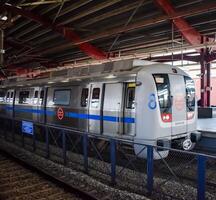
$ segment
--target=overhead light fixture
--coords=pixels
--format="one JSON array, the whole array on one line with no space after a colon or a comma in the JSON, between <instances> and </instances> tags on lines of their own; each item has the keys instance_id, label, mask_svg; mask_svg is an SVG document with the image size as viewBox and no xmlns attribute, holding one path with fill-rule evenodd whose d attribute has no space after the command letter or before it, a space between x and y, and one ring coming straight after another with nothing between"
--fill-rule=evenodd
<instances>
[{"instance_id":1,"label":"overhead light fixture","mask_svg":"<svg viewBox=\"0 0 216 200\"><path fill-rule=\"evenodd\" d=\"M52 84L56 82L50 81L49 80L48 84Z\"/></svg>"}]
</instances>

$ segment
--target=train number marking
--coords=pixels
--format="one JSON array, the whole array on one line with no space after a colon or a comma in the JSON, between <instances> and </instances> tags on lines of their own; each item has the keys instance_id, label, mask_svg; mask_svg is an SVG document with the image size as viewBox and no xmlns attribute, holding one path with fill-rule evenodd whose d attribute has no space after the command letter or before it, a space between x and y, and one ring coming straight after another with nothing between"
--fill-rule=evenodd
<instances>
[{"instance_id":1,"label":"train number marking","mask_svg":"<svg viewBox=\"0 0 216 200\"><path fill-rule=\"evenodd\" d=\"M57 111L57 117L60 121L61 120L64 118L64 112L62 108L60 106Z\"/></svg>"},{"instance_id":2,"label":"train number marking","mask_svg":"<svg viewBox=\"0 0 216 200\"><path fill-rule=\"evenodd\" d=\"M154 109L156 108L157 104L156 105L156 100L155 93L154 95L153 93L149 95L149 98L148 107L153 110Z\"/></svg>"}]
</instances>

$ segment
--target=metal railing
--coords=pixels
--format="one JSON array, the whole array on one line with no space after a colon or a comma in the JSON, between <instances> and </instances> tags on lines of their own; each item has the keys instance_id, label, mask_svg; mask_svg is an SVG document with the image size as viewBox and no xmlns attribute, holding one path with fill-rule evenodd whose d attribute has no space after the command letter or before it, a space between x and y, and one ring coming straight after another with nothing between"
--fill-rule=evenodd
<instances>
[{"instance_id":1,"label":"metal railing","mask_svg":"<svg viewBox=\"0 0 216 200\"><path fill-rule=\"evenodd\" d=\"M100 180L107 183L107 177L109 177L109 183L118 187L134 192L151 195L156 195L156 192L161 195L167 195L173 198L190 196L190 199L195 199L202 200L206 198L206 193L211 196L215 194L207 191L213 191L216 185L216 181L212 175L216 169L216 157L204 154L184 151L175 149L154 146L137 143L131 141L95 134L91 134L80 131L67 128L44 124L34 122L34 134L28 135L22 132L21 126L22 120L4 118L0 118L1 135L5 140L42 156L46 158L70 167L71 166L88 174L94 176ZM133 154L133 145L142 145L140 152L147 149L147 159L140 159L138 155ZM166 159L161 156L161 160L154 160L154 153L160 154L161 150L169 150L169 155ZM168 190L172 187L178 189L179 194ZM134 184L141 187L134 188Z\"/></svg>"}]
</instances>

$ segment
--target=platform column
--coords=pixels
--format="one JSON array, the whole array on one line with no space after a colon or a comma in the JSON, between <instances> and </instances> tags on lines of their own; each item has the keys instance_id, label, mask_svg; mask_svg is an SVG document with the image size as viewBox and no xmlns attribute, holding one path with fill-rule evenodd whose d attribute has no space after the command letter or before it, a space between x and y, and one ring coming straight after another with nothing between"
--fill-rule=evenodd
<instances>
[{"instance_id":1,"label":"platform column","mask_svg":"<svg viewBox=\"0 0 216 200\"><path fill-rule=\"evenodd\" d=\"M201 74L200 80L201 82L201 107L209 107L211 104L210 100L211 90L211 65L208 58L209 58L209 48L202 48L200 52L200 56ZM208 40L206 41L205 42L203 36L202 38L202 43L207 42L208 42Z\"/></svg>"}]
</instances>

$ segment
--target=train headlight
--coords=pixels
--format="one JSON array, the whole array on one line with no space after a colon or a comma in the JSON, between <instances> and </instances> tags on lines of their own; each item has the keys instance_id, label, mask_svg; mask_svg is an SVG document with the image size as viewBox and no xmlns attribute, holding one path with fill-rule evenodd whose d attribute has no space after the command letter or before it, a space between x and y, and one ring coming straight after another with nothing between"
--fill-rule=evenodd
<instances>
[{"instance_id":1,"label":"train headlight","mask_svg":"<svg viewBox=\"0 0 216 200\"><path fill-rule=\"evenodd\" d=\"M163 113L161 116L161 117L164 123L165 122L171 122L172 120L172 115L169 113Z\"/></svg>"}]
</instances>

